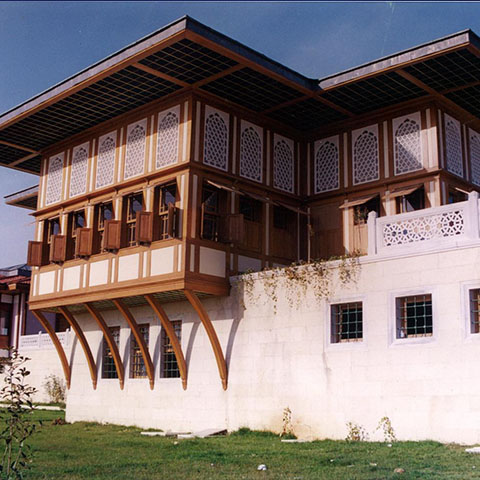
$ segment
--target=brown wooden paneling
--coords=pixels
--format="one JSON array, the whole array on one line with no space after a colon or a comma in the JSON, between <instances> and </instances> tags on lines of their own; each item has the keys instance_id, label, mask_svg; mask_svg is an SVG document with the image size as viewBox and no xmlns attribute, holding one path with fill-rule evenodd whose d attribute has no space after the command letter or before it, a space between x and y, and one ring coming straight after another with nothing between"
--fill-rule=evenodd
<instances>
[{"instance_id":1,"label":"brown wooden paneling","mask_svg":"<svg viewBox=\"0 0 480 480\"><path fill-rule=\"evenodd\" d=\"M56 263L60 263L66 261L66 243L67 237L64 235L51 235L50 256L50 261Z\"/></svg>"},{"instance_id":2,"label":"brown wooden paneling","mask_svg":"<svg viewBox=\"0 0 480 480\"><path fill-rule=\"evenodd\" d=\"M86 257L90 256L93 252L93 229L84 227L85 228L78 228L76 231L76 235L77 239L76 244L76 250L75 255L79 257Z\"/></svg>"},{"instance_id":3,"label":"brown wooden paneling","mask_svg":"<svg viewBox=\"0 0 480 480\"><path fill-rule=\"evenodd\" d=\"M43 263L43 258L44 246L43 242L33 241L28 241L27 266L41 266Z\"/></svg>"},{"instance_id":4,"label":"brown wooden paneling","mask_svg":"<svg viewBox=\"0 0 480 480\"><path fill-rule=\"evenodd\" d=\"M153 212L143 211L138 211L136 214L136 239L138 243L151 243L153 240Z\"/></svg>"},{"instance_id":5,"label":"brown wooden paneling","mask_svg":"<svg viewBox=\"0 0 480 480\"><path fill-rule=\"evenodd\" d=\"M121 236L122 226L120 220L106 220L104 230L104 249L109 250L116 250L120 249L121 245Z\"/></svg>"}]
</instances>

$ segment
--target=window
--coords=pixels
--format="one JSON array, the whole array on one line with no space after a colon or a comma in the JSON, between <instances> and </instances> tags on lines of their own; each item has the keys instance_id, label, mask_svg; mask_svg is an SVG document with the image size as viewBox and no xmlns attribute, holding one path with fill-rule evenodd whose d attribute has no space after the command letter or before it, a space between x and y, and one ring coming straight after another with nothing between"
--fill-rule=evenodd
<instances>
[{"instance_id":1,"label":"window","mask_svg":"<svg viewBox=\"0 0 480 480\"><path fill-rule=\"evenodd\" d=\"M162 240L169 238L168 231L168 226L169 218L168 213L170 203L175 207L177 192L177 187L176 183L171 183L171 184L159 186L155 191L155 212L158 212L159 216L155 234L153 238ZM174 237L176 232L174 230Z\"/></svg>"},{"instance_id":2,"label":"window","mask_svg":"<svg viewBox=\"0 0 480 480\"><path fill-rule=\"evenodd\" d=\"M77 237L77 228L81 228L85 227L85 214L84 210L80 210L82 211L72 212L69 216L69 220L70 242L70 249L69 258L74 258L75 256Z\"/></svg>"},{"instance_id":3,"label":"window","mask_svg":"<svg viewBox=\"0 0 480 480\"><path fill-rule=\"evenodd\" d=\"M397 213L404 213L424 209L425 207L425 195L424 188L422 187L414 191L409 194L400 196L396 198L397 204Z\"/></svg>"},{"instance_id":4,"label":"window","mask_svg":"<svg viewBox=\"0 0 480 480\"><path fill-rule=\"evenodd\" d=\"M106 202L96 206L96 216L95 214L96 222L96 231L97 235L95 252L99 252L103 251L103 240L105 228L105 221L114 219L113 202Z\"/></svg>"},{"instance_id":5,"label":"window","mask_svg":"<svg viewBox=\"0 0 480 480\"><path fill-rule=\"evenodd\" d=\"M102 378L118 378L118 375L111 350L105 338L103 338L103 350L102 373ZM109 328L115 344L116 344L117 348L119 347L120 335L120 327L115 326Z\"/></svg>"},{"instance_id":6,"label":"window","mask_svg":"<svg viewBox=\"0 0 480 480\"><path fill-rule=\"evenodd\" d=\"M12 304L0 303L0 335L4 336L9 334L11 326L12 308Z\"/></svg>"},{"instance_id":7,"label":"window","mask_svg":"<svg viewBox=\"0 0 480 480\"><path fill-rule=\"evenodd\" d=\"M289 231L290 233L294 233L295 223L295 213L287 208L279 206L273 206L273 227L279 229Z\"/></svg>"},{"instance_id":8,"label":"window","mask_svg":"<svg viewBox=\"0 0 480 480\"><path fill-rule=\"evenodd\" d=\"M369 212L374 211L377 213L377 217L380 216L380 198L381 197L377 196L360 205L356 205L354 208L354 225L361 225L367 223L368 217Z\"/></svg>"},{"instance_id":9,"label":"window","mask_svg":"<svg viewBox=\"0 0 480 480\"><path fill-rule=\"evenodd\" d=\"M396 298L396 338L399 339L410 337L425 337L432 336L433 331L432 299L431 294L426 294L422 295L418 295Z\"/></svg>"},{"instance_id":10,"label":"window","mask_svg":"<svg viewBox=\"0 0 480 480\"><path fill-rule=\"evenodd\" d=\"M362 302L353 302L351 303L339 304L331 306L331 343L355 342L363 340L363 307Z\"/></svg>"},{"instance_id":11,"label":"window","mask_svg":"<svg viewBox=\"0 0 480 480\"><path fill-rule=\"evenodd\" d=\"M126 200L126 246L132 246L136 245L136 213L142 210L143 206L143 193L133 193L135 194L128 195L125 200Z\"/></svg>"},{"instance_id":12,"label":"window","mask_svg":"<svg viewBox=\"0 0 480 480\"><path fill-rule=\"evenodd\" d=\"M162 327L161 340L161 378L180 378L180 373L174 351L171 342L166 332ZM182 321L171 321L172 325L179 342L181 342L181 335Z\"/></svg>"},{"instance_id":13,"label":"window","mask_svg":"<svg viewBox=\"0 0 480 480\"><path fill-rule=\"evenodd\" d=\"M60 220L57 216L57 218L53 218L45 221L44 226L44 240L49 246L51 243L51 239L52 235L55 235L60 234Z\"/></svg>"},{"instance_id":14,"label":"window","mask_svg":"<svg viewBox=\"0 0 480 480\"><path fill-rule=\"evenodd\" d=\"M132 332L131 336L130 347L130 378L146 378L147 376L146 369L143 357L139 346ZM139 326L140 334L142 335L145 342L148 348L149 342L149 324L144 324Z\"/></svg>"},{"instance_id":15,"label":"window","mask_svg":"<svg viewBox=\"0 0 480 480\"><path fill-rule=\"evenodd\" d=\"M480 289L473 289L469 291L470 315L470 333L475 334L480 333Z\"/></svg>"},{"instance_id":16,"label":"window","mask_svg":"<svg viewBox=\"0 0 480 480\"><path fill-rule=\"evenodd\" d=\"M254 222L261 222L262 218L262 205L260 201L256 200L243 196L239 199L239 213L244 215L244 220Z\"/></svg>"},{"instance_id":17,"label":"window","mask_svg":"<svg viewBox=\"0 0 480 480\"><path fill-rule=\"evenodd\" d=\"M450 204L466 201L468 200L468 196L467 193L463 191L456 188L449 188L448 191L448 197L447 201L449 205Z\"/></svg>"},{"instance_id":18,"label":"window","mask_svg":"<svg viewBox=\"0 0 480 480\"><path fill-rule=\"evenodd\" d=\"M201 234L202 238L215 241L220 241L221 231L221 221L222 217L221 212L225 206L226 200L225 192L210 185L204 184L202 194L202 230Z\"/></svg>"}]
</instances>

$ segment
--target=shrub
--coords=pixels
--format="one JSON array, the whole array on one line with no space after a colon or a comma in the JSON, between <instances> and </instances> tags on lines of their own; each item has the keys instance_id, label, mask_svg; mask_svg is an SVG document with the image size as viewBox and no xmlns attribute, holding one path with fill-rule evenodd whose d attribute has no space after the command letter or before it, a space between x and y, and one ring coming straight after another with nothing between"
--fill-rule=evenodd
<instances>
[{"instance_id":1,"label":"shrub","mask_svg":"<svg viewBox=\"0 0 480 480\"><path fill-rule=\"evenodd\" d=\"M53 374L46 376L43 386L49 398L51 403L64 403L65 401L66 387L64 381L59 377Z\"/></svg>"}]
</instances>

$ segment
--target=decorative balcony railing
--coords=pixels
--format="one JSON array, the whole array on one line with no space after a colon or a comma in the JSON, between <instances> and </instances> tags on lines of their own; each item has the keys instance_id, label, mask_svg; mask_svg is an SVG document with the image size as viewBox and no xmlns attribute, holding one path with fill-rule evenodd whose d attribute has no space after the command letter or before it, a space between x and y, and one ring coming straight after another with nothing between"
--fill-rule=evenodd
<instances>
[{"instance_id":1,"label":"decorative balcony railing","mask_svg":"<svg viewBox=\"0 0 480 480\"><path fill-rule=\"evenodd\" d=\"M19 341L19 350L49 349L53 349L55 348L50 336L46 333L39 332L38 334L30 335L26 335L20 336ZM57 332L56 334L61 344L65 348L70 346L72 333L68 330L64 332Z\"/></svg>"}]
</instances>

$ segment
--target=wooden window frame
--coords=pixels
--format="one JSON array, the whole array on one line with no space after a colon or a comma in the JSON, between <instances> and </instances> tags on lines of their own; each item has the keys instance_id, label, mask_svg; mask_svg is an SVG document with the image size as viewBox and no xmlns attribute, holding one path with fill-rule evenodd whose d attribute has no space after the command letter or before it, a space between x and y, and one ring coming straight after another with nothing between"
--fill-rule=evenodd
<instances>
[{"instance_id":1,"label":"wooden window frame","mask_svg":"<svg viewBox=\"0 0 480 480\"><path fill-rule=\"evenodd\" d=\"M94 214L95 235L94 242L95 243L94 250L95 253L101 253L105 251L104 244L105 222L107 220L115 220L114 201L107 201L95 205ZM109 205L111 205L111 218L105 218L105 208Z\"/></svg>"},{"instance_id":2,"label":"wooden window frame","mask_svg":"<svg viewBox=\"0 0 480 480\"><path fill-rule=\"evenodd\" d=\"M153 237L154 241L161 240L165 240L178 237L178 218L176 204L178 200L179 190L176 180L174 181L156 186L154 192L154 233ZM172 202L165 201L168 189L174 187L175 191L174 201Z\"/></svg>"},{"instance_id":3,"label":"wooden window frame","mask_svg":"<svg viewBox=\"0 0 480 480\"><path fill-rule=\"evenodd\" d=\"M124 229L123 240L123 247L130 247L138 245L136 238L136 229L137 219L136 212L143 210L145 207L145 200L144 196L143 191L138 191L127 194L123 198L123 225ZM137 197L141 197L141 206L139 210L134 210L132 203Z\"/></svg>"}]
</instances>

